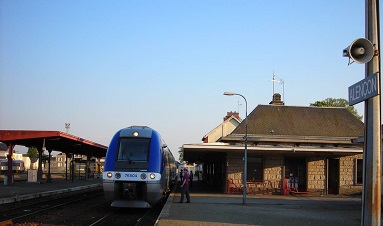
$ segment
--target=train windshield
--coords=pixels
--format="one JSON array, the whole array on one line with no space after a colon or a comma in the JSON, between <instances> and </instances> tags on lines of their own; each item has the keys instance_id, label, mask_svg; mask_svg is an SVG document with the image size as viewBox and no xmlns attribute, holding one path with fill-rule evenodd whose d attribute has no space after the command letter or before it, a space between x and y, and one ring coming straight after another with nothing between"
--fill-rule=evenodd
<instances>
[{"instance_id":1,"label":"train windshield","mask_svg":"<svg viewBox=\"0 0 383 226\"><path fill-rule=\"evenodd\" d=\"M134 139L128 138L130 139L121 139L119 149L117 161L118 159L118 161L147 162L148 158L149 148L149 139Z\"/></svg>"}]
</instances>

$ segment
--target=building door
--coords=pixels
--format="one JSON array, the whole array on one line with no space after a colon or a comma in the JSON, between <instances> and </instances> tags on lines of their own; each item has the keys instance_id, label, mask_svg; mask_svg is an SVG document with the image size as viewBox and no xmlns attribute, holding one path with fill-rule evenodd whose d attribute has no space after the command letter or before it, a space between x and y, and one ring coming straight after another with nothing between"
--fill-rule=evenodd
<instances>
[{"instance_id":1,"label":"building door","mask_svg":"<svg viewBox=\"0 0 383 226\"><path fill-rule=\"evenodd\" d=\"M307 179L306 178L307 173L306 170L306 159L304 158L285 158L285 179L289 179L289 186L292 187L297 188L299 192L300 191L305 191L307 190L306 183Z\"/></svg>"},{"instance_id":2,"label":"building door","mask_svg":"<svg viewBox=\"0 0 383 226\"><path fill-rule=\"evenodd\" d=\"M211 153L205 155L205 159L203 169L203 176L209 188L209 190L217 192L224 192L225 190L226 182L225 177L226 179L226 154L224 153Z\"/></svg>"},{"instance_id":3,"label":"building door","mask_svg":"<svg viewBox=\"0 0 383 226\"><path fill-rule=\"evenodd\" d=\"M339 194L339 159L329 159L328 162L328 194Z\"/></svg>"}]
</instances>

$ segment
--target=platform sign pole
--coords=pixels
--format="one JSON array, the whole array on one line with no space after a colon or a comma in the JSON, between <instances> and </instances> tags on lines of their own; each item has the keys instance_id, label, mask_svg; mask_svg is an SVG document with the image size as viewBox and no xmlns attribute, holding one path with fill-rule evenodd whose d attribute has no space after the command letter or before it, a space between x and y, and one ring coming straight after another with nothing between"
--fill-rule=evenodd
<instances>
[{"instance_id":1,"label":"platform sign pole","mask_svg":"<svg viewBox=\"0 0 383 226\"><path fill-rule=\"evenodd\" d=\"M381 217L381 121L380 72L380 61L379 48L380 42L378 29L379 25L379 0L365 0L366 18L366 37L374 46L375 53L371 61L367 62L365 68L365 78L376 73L377 77L378 90L379 94L365 101L365 130L364 135L365 139L364 146L364 167L362 203L362 220L361 225L380 225Z\"/></svg>"},{"instance_id":2,"label":"platform sign pole","mask_svg":"<svg viewBox=\"0 0 383 226\"><path fill-rule=\"evenodd\" d=\"M12 157L13 153L14 145L8 144L7 146L8 150L7 159L8 160L7 165L8 169L7 172L6 185L8 186L12 186L13 184L13 161Z\"/></svg>"}]
</instances>

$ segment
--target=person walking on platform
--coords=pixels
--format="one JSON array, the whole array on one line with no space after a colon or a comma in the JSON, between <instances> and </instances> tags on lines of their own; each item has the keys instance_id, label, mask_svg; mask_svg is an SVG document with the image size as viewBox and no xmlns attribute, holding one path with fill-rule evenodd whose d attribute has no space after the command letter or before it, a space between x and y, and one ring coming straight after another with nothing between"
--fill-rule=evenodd
<instances>
[{"instance_id":1,"label":"person walking on platform","mask_svg":"<svg viewBox=\"0 0 383 226\"><path fill-rule=\"evenodd\" d=\"M187 199L186 203L190 203L189 185L189 178L188 169L186 168L184 168L184 172L183 179L182 183L180 187L181 187L181 198L179 203L183 203L184 197L185 194Z\"/></svg>"}]
</instances>

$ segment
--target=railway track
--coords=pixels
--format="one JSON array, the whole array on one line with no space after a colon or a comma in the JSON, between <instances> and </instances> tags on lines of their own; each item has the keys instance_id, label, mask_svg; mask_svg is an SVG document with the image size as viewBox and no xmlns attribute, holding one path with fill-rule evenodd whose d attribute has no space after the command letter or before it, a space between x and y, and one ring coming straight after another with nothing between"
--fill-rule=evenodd
<instances>
[{"instance_id":1,"label":"railway track","mask_svg":"<svg viewBox=\"0 0 383 226\"><path fill-rule=\"evenodd\" d=\"M83 193L75 194L70 195L72 196L68 196L42 201L33 201L27 204L6 209L0 212L0 225L11 225L17 222L21 222L34 216L51 211L55 209L64 207L71 204L82 202L86 200L91 199L97 197L103 197L102 189L96 189L98 190L87 191Z\"/></svg>"},{"instance_id":2,"label":"railway track","mask_svg":"<svg viewBox=\"0 0 383 226\"><path fill-rule=\"evenodd\" d=\"M141 226L154 225L163 207L163 203L159 203L151 209L144 209L122 208L115 209L111 212L106 214L98 219L93 223L89 225L93 226L101 226L118 225L137 226Z\"/></svg>"},{"instance_id":3,"label":"railway track","mask_svg":"<svg viewBox=\"0 0 383 226\"><path fill-rule=\"evenodd\" d=\"M160 203L150 209L117 208L113 208L105 201L102 190L94 190L71 196L47 201L31 203L30 204L7 209L0 212L0 226L5 225L76 225L126 225L134 226L153 225L162 209L164 203Z\"/></svg>"}]
</instances>

